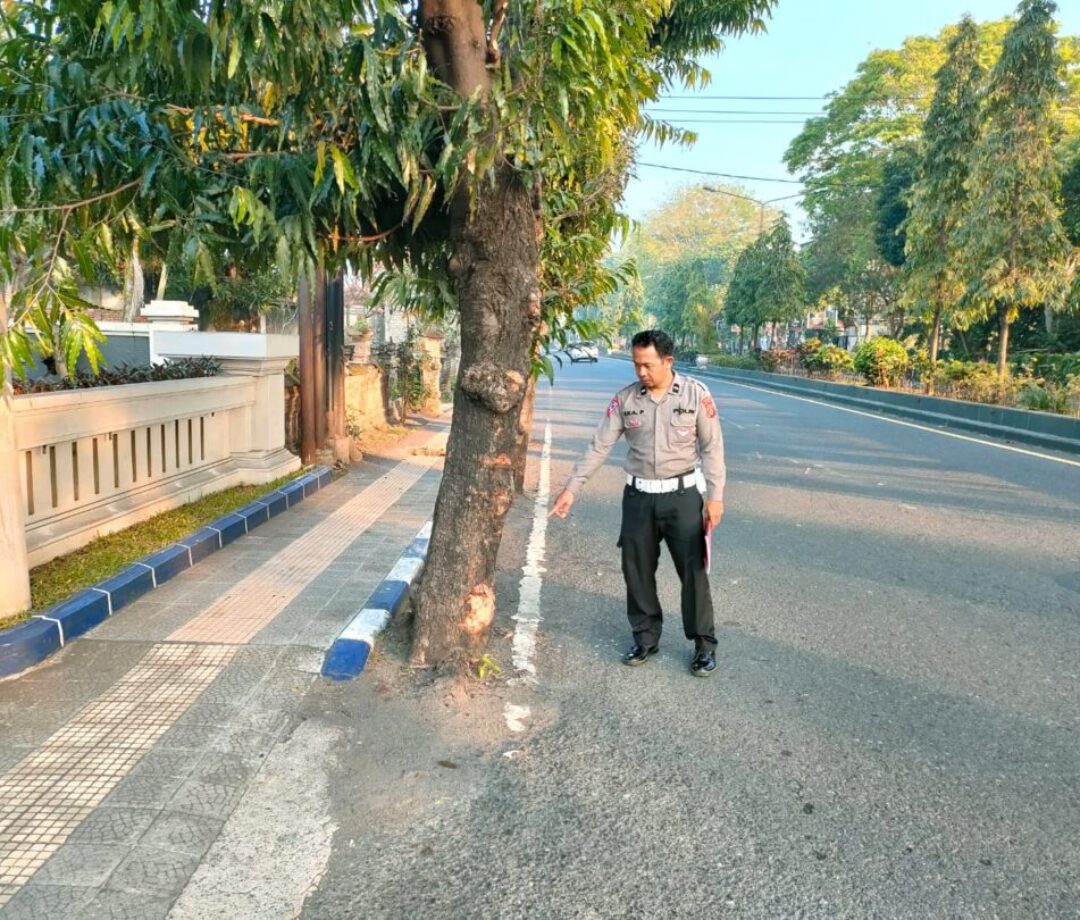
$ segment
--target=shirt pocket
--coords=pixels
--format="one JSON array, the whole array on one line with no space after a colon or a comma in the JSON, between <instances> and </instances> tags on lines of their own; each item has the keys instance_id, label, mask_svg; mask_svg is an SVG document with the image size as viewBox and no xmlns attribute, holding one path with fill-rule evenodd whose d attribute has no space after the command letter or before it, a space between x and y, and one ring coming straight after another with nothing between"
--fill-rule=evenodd
<instances>
[{"instance_id":1,"label":"shirt pocket","mask_svg":"<svg viewBox=\"0 0 1080 920\"><path fill-rule=\"evenodd\" d=\"M694 415L684 414L680 414L673 417L670 428L670 435L672 444L676 445L692 443L696 435L696 419Z\"/></svg>"}]
</instances>

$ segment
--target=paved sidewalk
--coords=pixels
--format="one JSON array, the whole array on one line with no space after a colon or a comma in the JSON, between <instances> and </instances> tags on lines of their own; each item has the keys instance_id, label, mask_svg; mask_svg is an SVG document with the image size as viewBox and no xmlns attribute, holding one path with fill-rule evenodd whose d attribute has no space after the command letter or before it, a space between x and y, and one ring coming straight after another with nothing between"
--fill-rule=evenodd
<instances>
[{"instance_id":1,"label":"paved sidewalk","mask_svg":"<svg viewBox=\"0 0 1080 920\"><path fill-rule=\"evenodd\" d=\"M0 918L166 917L271 752L296 729L298 707L304 692L316 678L326 649L431 515L440 477L439 458L427 449L445 444L446 424L429 423L380 457L373 457L293 511L278 517L138 601L34 671L0 685Z\"/></svg>"}]
</instances>

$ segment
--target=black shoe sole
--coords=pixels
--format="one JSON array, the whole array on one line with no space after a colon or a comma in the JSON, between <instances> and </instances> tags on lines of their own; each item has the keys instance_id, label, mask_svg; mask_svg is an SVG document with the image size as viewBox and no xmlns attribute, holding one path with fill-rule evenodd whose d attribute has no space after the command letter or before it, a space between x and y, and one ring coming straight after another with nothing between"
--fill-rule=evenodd
<instances>
[{"instance_id":1,"label":"black shoe sole","mask_svg":"<svg viewBox=\"0 0 1080 920\"><path fill-rule=\"evenodd\" d=\"M646 657L642 658L623 658L623 663L628 666L635 667L643 665L652 657L658 653L658 648L647 653Z\"/></svg>"}]
</instances>

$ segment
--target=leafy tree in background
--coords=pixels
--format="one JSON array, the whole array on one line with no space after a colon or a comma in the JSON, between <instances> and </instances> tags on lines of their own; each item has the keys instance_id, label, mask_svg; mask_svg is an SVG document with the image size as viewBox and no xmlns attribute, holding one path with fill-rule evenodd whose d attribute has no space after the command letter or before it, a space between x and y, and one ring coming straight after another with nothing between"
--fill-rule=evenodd
<instances>
[{"instance_id":1,"label":"leafy tree in background","mask_svg":"<svg viewBox=\"0 0 1080 920\"><path fill-rule=\"evenodd\" d=\"M760 323L757 310L763 276L763 238L759 237L743 249L739 254L734 267L733 274L725 295L724 307L725 323L740 327L739 349L741 354L744 346L746 329L751 331L750 341L752 349L756 347L758 330Z\"/></svg>"},{"instance_id":2,"label":"leafy tree in background","mask_svg":"<svg viewBox=\"0 0 1080 920\"><path fill-rule=\"evenodd\" d=\"M1067 163L1064 172L1061 192L1063 205L1062 212L1062 223L1063 229L1072 246L1080 248L1080 143L1077 143L1075 151Z\"/></svg>"},{"instance_id":3,"label":"leafy tree in background","mask_svg":"<svg viewBox=\"0 0 1080 920\"><path fill-rule=\"evenodd\" d=\"M774 224L772 228L762 239L762 245L759 253L761 280L757 288L757 296L754 312L762 323L785 324L801 318L805 311L805 269L798 253L795 248L786 219L781 219Z\"/></svg>"},{"instance_id":4,"label":"leafy tree in background","mask_svg":"<svg viewBox=\"0 0 1080 920\"><path fill-rule=\"evenodd\" d=\"M900 147L895 150L883 166L881 187L878 193L874 230L876 247L882 258L893 267L900 268L905 264L906 231L904 225L909 213L908 199L916 176L918 165L915 153L911 147Z\"/></svg>"},{"instance_id":5,"label":"leafy tree in background","mask_svg":"<svg viewBox=\"0 0 1080 920\"><path fill-rule=\"evenodd\" d=\"M947 45L947 59L936 75L936 89L923 132L923 152L911 198L911 210L905 223L907 263L905 301L928 315L930 372L927 385L932 388L941 338L943 318L949 315L964 296L966 285L958 270L957 231L966 209L969 160L980 133L982 118L980 96L985 73L979 59L978 27L966 16Z\"/></svg>"},{"instance_id":6,"label":"leafy tree in background","mask_svg":"<svg viewBox=\"0 0 1080 920\"><path fill-rule=\"evenodd\" d=\"M808 295L816 303L826 292L840 300L829 300L851 324L856 312L877 311L898 319L902 279L880 249L875 232L876 205L882 190L885 166L897 149L920 145L923 124L937 86L933 77L945 62L947 44L959 26L948 26L936 37L920 36L906 39L898 49L873 51L859 66L857 76L830 99L823 117L811 119L785 152L785 163L806 182L805 205L810 217L811 240L802 248L808 271ZM1080 134L1080 42L1075 37L1063 37L1059 49L1068 67L1065 76L1069 103L1056 109L1053 116L1058 130L1064 137ZM1010 19L977 24L979 64L988 70L998 59Z\"/></svg>"},{"instance_id":7,"label":"leafy tree in background","mask_svg":"<svg viewBox=\"0 0 1080 920\"><path fill-rule=\"evenodd\" d=\"M1057 6L1049 0L1021 0L1018 19L1005 38L1002 54L990 75L985 107L986 129L973 153L969 183L971 193L968 212L956 235L963 269L971 281L969 296L977 304L996 315L999 329L997 369L1002 382L1006 377L1010 327L1021 310L1064 303L1066 291L1064 261L1068 250L1059 212L1060 173L1053 145L1053 113L1063 94L1063 65L1057 50L1052 18Z\"/></svg>"},{"instance_id":8,"label":"leafy tree in background","mask_svg":"<svg viewBox=\"0 0 1080 920\"><path fill-rule=\"evenodd\" d=\"M759 28L773 0L489 0L421 0L292 0L288 3L182 0L72 0L64 2L5 2L0 65L0 151L8 168L0 193L0 272L15 324L0 330L0 360L10 368L26 363L34 346L32 329L47 330L63 354L94 353L94 335L76 281L103 255L119 264L137 241L181 252L209 280L219 264L280 265L291 281L352 262L370 276L377 265L408 266L431 311L455 310L460 318L462 352L451 435L425 574L417 596L413 659L421 665L462 664L482 651L494 613L494 563L512 493L512 465L536 340L565 319L563 299L545 294L575 292L575 273L592 271L618 220L614 194L626 169L626 145L641 134L668 140L680 133L645 118L640 109L673 80L696 86L706 77L695 58L720 50L722 36Z\"/></svg>"},{"instance_id":9,"label":"leafy tree in background","mask_svg":"<svg viewBox=\"0 0 1080 920\"><path fill-rule=\"evenodd\" d=\"M683 348L694 344L702 351L709 350L715 340L715 322L719 315L724 289L731 276L738 252L759 235L762 217L761 206L743 190L735 187L688 186L676 192L668 202L646 215L619 254L633 258L643 283L644 312L652 316L657 324L670 331ZM771 222L780 212L766 207L765 218Z\"/></svg>"},{"instance_id":10,"label":"leafy tree in background","mask_svg":"<svg viewBox=\"0 0 1080 920\"><path fill-rule=\"evenodd\" d=\"M755 240L739 254L724 303L725 322L751 331L751 347L756 347L760 327L767 323L788 323L802 316L805 309L805 268L794 246L786 220L781 219L765 234Z\"/></svg>"}]
</instances>

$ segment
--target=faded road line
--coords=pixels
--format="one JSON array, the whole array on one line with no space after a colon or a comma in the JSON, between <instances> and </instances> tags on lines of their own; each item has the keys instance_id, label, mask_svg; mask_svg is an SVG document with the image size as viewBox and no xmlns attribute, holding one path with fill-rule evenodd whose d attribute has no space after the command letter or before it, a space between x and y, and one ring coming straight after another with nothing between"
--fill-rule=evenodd
<instances>
[{"instance_id":1,"label":"faded road line","mask_svg":"<svg viewBox=\"0 0 1080 920\"><path fill-rule=\"evenodd\" d=\"M551 445L552 439L550 413L546 424L532 528L526 552L526 560L520 582L518 611L513 617L515 624L512 646L512 655L516 676L510 681L514 684L536 684L537 676L534 660L538 628L541 620L541 605L542 577L545 571L542 563L545 557L550 487ZM507 702L505 716L508 727L515 732L523 730L528 708Z\"/></svg>"}]
</instances>

